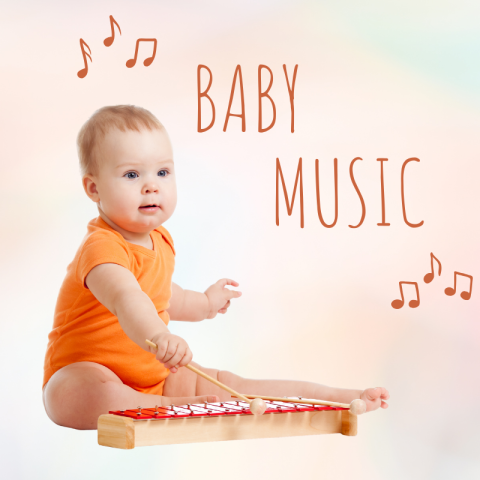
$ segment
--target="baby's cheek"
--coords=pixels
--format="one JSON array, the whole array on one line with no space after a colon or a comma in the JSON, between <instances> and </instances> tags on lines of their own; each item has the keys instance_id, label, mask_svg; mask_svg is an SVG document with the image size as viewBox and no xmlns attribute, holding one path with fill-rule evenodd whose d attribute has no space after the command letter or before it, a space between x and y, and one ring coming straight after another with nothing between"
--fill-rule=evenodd
<instances>
[{"instance_id":1,"label":"baby's cheek","mask_svg":"<svg viewBox=\"0 0 480 480\"><path fill-rule=\"evenodd\" d=\"M140 206L139 202L126 192L120 192L115 195L114 202L115 208L120 215L125 215L130 212L137 211L139 206Z\"/></svg>"},{"instance_id":2,"label":"baby's cheek","mask_svg":"<svg viewBox=\"0 0 480 480\"><path fill-rule=\"evenodd\" d=\"M175 208L177 201L177 196L176 187L174 183L168 183L170 184L165 184L163 189L161 191L163 197L163 201L164 205L170 209L172 212Z\"/></svg>"}]
</instances>

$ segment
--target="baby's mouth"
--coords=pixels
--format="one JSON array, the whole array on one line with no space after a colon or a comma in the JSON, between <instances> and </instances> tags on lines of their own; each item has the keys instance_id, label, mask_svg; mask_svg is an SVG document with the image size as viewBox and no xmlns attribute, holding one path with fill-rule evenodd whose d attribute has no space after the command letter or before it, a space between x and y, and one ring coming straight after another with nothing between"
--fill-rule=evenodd
<instances>
[{"instance_id":1,"label":"baby's mouth","mask_svg":"<svg viewBox=\"0 0 480 480\"><path fill-rule=\"evenodd\" d=\"M153 212L158 210L160 208L158 205L154 204L150 204L148 205L140 206L139 209L143 211L149 212Z\"/></svg>"}]
</instances>

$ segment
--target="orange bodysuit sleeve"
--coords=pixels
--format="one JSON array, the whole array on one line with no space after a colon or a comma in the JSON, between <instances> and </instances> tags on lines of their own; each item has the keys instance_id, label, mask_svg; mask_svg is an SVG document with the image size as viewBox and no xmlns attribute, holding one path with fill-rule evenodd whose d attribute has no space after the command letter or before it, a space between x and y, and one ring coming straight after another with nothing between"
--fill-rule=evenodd
<instances>
[{"instance_id":1,"label":"orange bodysuit sleeve","mask_svg":"<svg viewBox=\"0 0 480 480\"><path fill-rule=\"evenodd\" d=\"M114 232L105 230L96 232L89 236L84 245L79 259L77 264L76 273L76 278L78 282L86 288L85 279L89 272L97 265L108 263L112 263L120 265L131 270L131 263L129 251L127 246L125 240Z\"/></svg>"}]
</instances>

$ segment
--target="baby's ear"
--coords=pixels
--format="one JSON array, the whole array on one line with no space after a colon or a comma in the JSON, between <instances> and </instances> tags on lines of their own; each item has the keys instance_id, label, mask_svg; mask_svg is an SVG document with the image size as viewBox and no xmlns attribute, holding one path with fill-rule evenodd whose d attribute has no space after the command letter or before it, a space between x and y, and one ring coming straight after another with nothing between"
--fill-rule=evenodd
<instances>
[{"instance_id":1,"label":"baby's ear","mask_svg":"<svg viewBox=\"0 0 480 480\"><path fill-rule=\"evenodd\" d=\"M94 177L93 177L89 175L85 175L82 179L82 182L85 192L90 199L96 203L100 200L95 181Z\"/></svg>"}]
</instances>

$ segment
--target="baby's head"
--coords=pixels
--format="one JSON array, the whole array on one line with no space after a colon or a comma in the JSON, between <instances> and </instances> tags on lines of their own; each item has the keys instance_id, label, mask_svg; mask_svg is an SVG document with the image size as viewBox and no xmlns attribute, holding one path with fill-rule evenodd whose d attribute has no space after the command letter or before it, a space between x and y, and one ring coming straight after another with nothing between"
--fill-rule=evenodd
<instances>
[{"instance_id":1,"label":"baby's head","mask_svg":"<svg viewBox=\"0 0 480 480\"><path fill-rule=\"evenodd\" d=\"M105 107L95 112L83 126L78 135L77 142L84 189L90 199L97 203L100 214L114 224L127 232L144 233L149 232L163 223L172 215L176 205L176 188L172 148L166 130L154 115L142 108L128 105Z\"/></svg>"}]
</instances>

